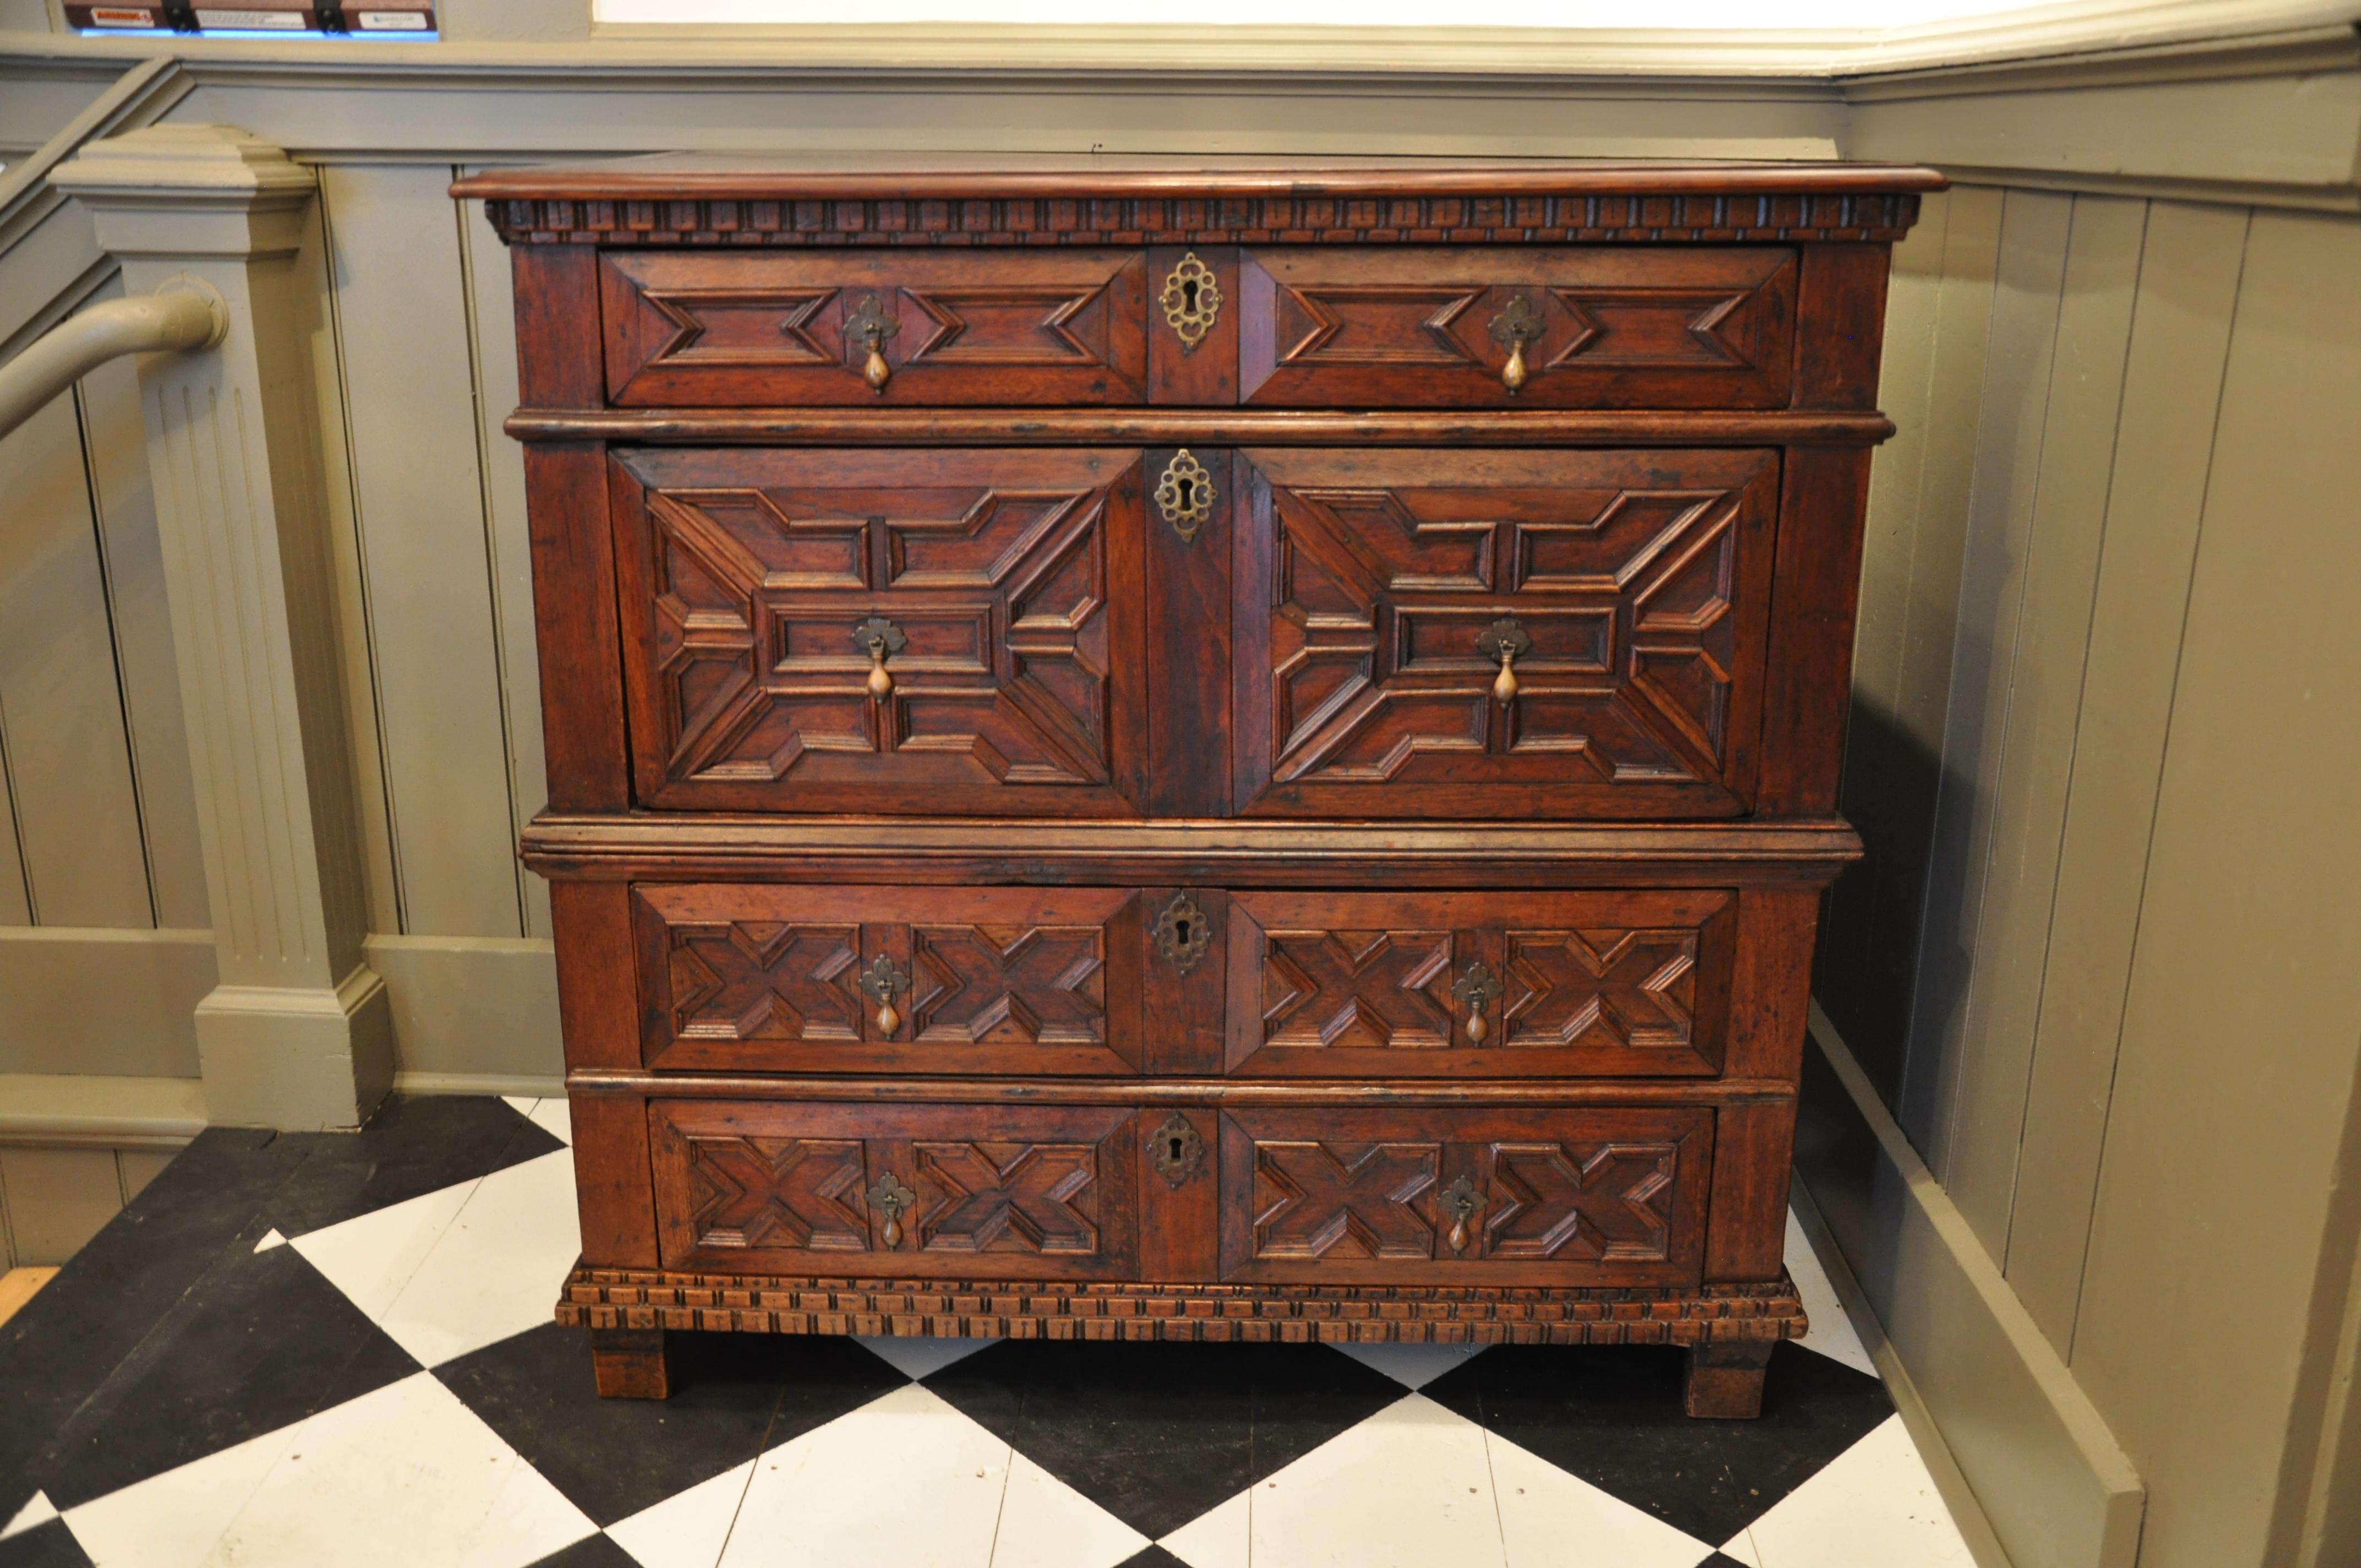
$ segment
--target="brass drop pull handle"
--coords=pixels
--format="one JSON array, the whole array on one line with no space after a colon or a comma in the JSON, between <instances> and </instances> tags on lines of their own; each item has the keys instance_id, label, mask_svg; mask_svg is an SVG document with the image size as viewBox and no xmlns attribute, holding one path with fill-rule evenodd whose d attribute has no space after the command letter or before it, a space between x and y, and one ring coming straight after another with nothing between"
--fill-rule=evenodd
<instances>
[{"instance_id":1,"label":"brass drop pull handle","mask_svg":"<svg viewBox=\"0 0 2361 1568\"><path fill-rule=\"evenodd\" d=\"M1500 378L1507 391L1512 396L1520 392L1531 378L1525 349L1543 334L1543 320L1524 294L1511 296L1503 310L1491 320L1488 330L1496 342L1508 350L1510 356Z\"/></svg>"},{"instance_id":2,"label":"brass drop pull handle","mask_svg":"<svg viewBox=\"0 0 2361 1568\"><path fill-rule=\"evenodd\" d=\"M905 1235L900 1217L916 1202L917 1194L888 1169L868 1190L866 1196L869 1203L884 1214L884 1221L880 1238L887 1251L897 1248Z\"/></svg>"},{"instance_id":3,"label":"brass drop pull handle","mask_svg":"<svg viewBox=\"0 0 2361 1568\"><path fill-rule=\"evenodd\" d=\"M1452 1218L1453 1223L1447 1237L1448 1244L1455 1254L1464 1253L1472 1237L1470 1223L1486 1204L1485 1197L1464 1172L1440 1193L1441 1210Z\"/></svg>"},{"instance_id":4,"label":"brass drop pull handle","mask_svg":"<svg viewBox=\"0 0 2361 1568\"><path fill-rule=\"evenodd\" d=\"M852 639L856 649L870 658L871 665L866 683L867 693L873 700L882 702L891 697L895 690L894 678L886 667L887 659L904 651L907 643L906 634L888 620L873 615L853 627Z\"/></svg>"},{"instance_id":5,"label":"brass drop pull handle","mask_svg":"<svg viewBox=\"0 0 2361 1568\"><path fill-rule=\"evenodd\" d=\"M1490 1026L1486 1014L1490 1004L1500 997L1503 989L1500 981L1479 960L1470 964L1452 987L1452 994L1468 1009L1469 1015L1465 1033L1472 1045L1481 1046L1488 1036Z\"/></svg>"},{"instance_id":6,"label":"brass drop pull handle","mask_svg":"<svg viewBox=\"0 0 2361 1568\"><path fill-rule=\"evenodd\" d=\"M879 1005L874 1019L882 1034L889 1038L898 1031L904 1020L894 1003L894 997L907 992L911 985L910 974L887 955L881 955L860 975L860 989Z\"/></svg>"},{"instance_id":7,"label":"brass drop pull handle","mask_svg":"<svg viewBox=\"0 0 2361 1568\"><path fill-rule=\"evenodd\" d=\"M847 341L861 343L867 349L862 376L873 392L883 395L893 373L883 351L884 345L899 334L899 321L886 312L877 294L865 295L846 320L844 329Z\"/></svg>"},{"instance_id":8,"label":"brass drop pull handle","mask_svg":"<svg viewBox=\"0 0 2361 1568\"><path fill-rule=\"evenodd\" d=\"M1492 697L1505 707L1513 702L1521 689L1513 666L1515 660L1531 650L1532 637L1515 619L1504 617L1496 620L1478 637L1477 646L1480 655L1498 663L1499 673L1491 687Z\"/></svg>"}]
</instances>

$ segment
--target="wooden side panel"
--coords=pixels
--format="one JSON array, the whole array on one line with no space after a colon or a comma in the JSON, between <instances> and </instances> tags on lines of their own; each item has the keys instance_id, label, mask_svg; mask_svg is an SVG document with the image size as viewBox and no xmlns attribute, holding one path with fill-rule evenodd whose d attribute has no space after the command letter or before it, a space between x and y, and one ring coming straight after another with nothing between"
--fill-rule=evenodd
<instances>
[{"instance_id":1,"label":"wooden side panel","mask_svg":"<svg viewBox=\"0 0 2361 1568\"><path fill-rule=\"evenodd\" d=\"M632 924L631 889L619 883L560 881L550 884L561 1025L567 1068L631 1069L640 1065L637 946Z\"/></svg>"},{"instance_id":2,"label":"wooden side panel","mask_svg":"<svg viewBox=\"0 0 2361 1568\"><path fill-rule=\"evenodd\" d=\"M1794 396L1796 407L1873 409L1879 384L1880 353L1886 310L1891 247L1884 245L1820 244L1805 247L1801 254L1801 313L1808 329L1799 334Z\"/></svg>"},{"instance_id":3,"label":"wooden side panel","mask_svg":"<svg viewBox=\"0 0 2361 1568\"><path fill-rule=\"evenodd\" d=\"M1788 1099L1776 1102L1719 1107L1715 1113L1715 1153L1704 1276L1709 1283L1776 1279L1783 1269L1796 1114L1796 1102Z\"/></svg>"},{"instance_id":4,"label":"wooden side panel","mask_svg":"<svg viewBox=\"0 0 2361 1568\"><path fill-rule=\"evenodd\" d=\"M1864 450L1790 448L1784 468L1776 568L1776 613L1770 630L1762 708L1762 771L1754 806L1763 815L1818 815L1834 811L1841 764L1862 543L1861 519L1866 501L1871 454Z\"/></svg>"},{"instance_id":5,"label":"wooden side panel","mask_svg":"<svg viewBox=\"0 0 2361 1568\"><path fill-rule=\"evenodd\" d=\"M861 1106L786 1102L656 1102L652 1109L659 1222L664 1266L758 1271L880 1274L903 1277L1127 1278L1139 1268L1140 1155L1130 1109L1119 1106Z\"/></svg>"},{"instance_id":6,"label":"wooden side panel","mask_svg":"<svg viewBox=\"0 0 2361 1568\"><path fill-rule=\"evenodd\" d=\"M1237 1108L1222 1114L1222 1278L1237 1282L1623 1285L1670 1284L1698 1279L1711 1151L1710 1113L1698 1109L1455 1109L1373 1110Z\"/></svg>"},{"instance_id":7,"label":"wooden side panel","mask_svg":"<svg viewBox=\"0 0 2361 1568\"><path fill-rule=\"evenodd\" d=\"M570 1097L569 1109L585 1266L591 1267L653 1267L660 1263L647 1102L634 1095L601 1090L575 1091Z\"/></svg>"},{"instance_id":8,"label":"wooden side panel","mask_svg":"<svg viewBox=\"0 0 2361 1568\"><path fill-rule=\"evenodd\" d=\"M630 804L628 751L605 450L600 444L537 444L526 450L526 477L531 506L533 574L543 696L543 731L549 806L559 811L618 810Z\"/></svg>"},{"instance_id":9,"label":"wooden side panel","mask_svg":"<svg viewBox=\"0 0 2361 1568\"><path fill-rule=\"evenodd\" d=\"M1722 1069L1730 1078L1795 1080L1799 1070L1810 1001L1810 973L1821 897L1814 890L1754 888L1740 894L1730 990L1732 1000Z\"/></svg>"},{"instance_id":10,"label":"wooden side panel","mask_svg":"<svg viewBox=\"0 0 2361 1568\"><path fill-rule=\"evenodd\" d=\"M642 1057L651 1069L737 1071L876 1071L926 1073L1130 1073L1141 1068L1139 894L1124 889L1056 889L641 885L631 892L642 988Z\"/></svg>"}]
</instances>

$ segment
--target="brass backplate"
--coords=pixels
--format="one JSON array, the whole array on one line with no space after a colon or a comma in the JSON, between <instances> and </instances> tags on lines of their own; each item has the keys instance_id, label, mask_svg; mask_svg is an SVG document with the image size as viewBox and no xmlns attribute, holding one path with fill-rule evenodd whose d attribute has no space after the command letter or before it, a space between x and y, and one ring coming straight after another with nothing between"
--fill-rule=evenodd
<instances>
[{"instance_id":1,"label":"brass backplate","mask_svg":"<svg viewBox=\"0 0 2361 1568\"><path fill-rule=\"evenodd\" d=\"M1150 1135L1150 1164L1174 1189L1183 1185L1201 1165L1205 1154L1205 1143L1194 1125L1184 1116L1176 1112Z\"/></svg>"},{"instance_id":2,"label":"brass backplate","mask_svg":"<svg viewBox=\"0 0 2361 1568\"><path fill-rule=\"evenodd\" d=\"M1186 892L1176 895L1158 915L1154 934L1159 950L1182 975L1191 972L1202 960L1212 943L1211 919Z\"/></svg>"}]
</instances>

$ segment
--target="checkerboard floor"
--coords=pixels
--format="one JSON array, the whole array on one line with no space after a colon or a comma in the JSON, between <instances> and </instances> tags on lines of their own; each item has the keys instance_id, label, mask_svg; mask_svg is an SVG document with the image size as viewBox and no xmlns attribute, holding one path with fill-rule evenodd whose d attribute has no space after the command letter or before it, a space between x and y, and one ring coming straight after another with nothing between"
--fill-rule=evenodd
<instances>
[{"instance_id":1,"label":"checkerboard floor","mask_svg":"<svg viewBox=\"0 0 2361 1568\"><path fill-rule=\"evenodd\" d=\"M1693 1422L1680 1414L1680 1353L1646 1349L1275 1346L689 1337L684 1389L664 1404L597 1400L586 1339L548 1321L577 1245L563 1101L398 1100L359 1135L206 1132L0 1334L0 1563L176 1568L213 1565L727 1568L941 1564L950 1568L1311 1568L1312 1564L1638 1568L1971 1568L1967 1550L1806 1245L1791 1224L1789 1260L1816 1322L1813 1338L1777 1352L1760 1422Z\"/></svg>"}]
</instances>

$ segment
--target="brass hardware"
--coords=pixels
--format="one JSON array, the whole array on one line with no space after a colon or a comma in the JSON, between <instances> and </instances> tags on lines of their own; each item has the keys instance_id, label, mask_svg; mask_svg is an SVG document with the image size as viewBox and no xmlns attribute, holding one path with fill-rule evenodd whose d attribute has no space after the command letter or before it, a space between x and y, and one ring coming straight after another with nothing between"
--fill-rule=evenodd
<instances>
[{"instance_id":1,"label":"brass hardware","mask_svg":"<svg viewBox=\"0 0 2361 1568\"><path fill-rule=\"evenodd\" d=\"M897 336L900 329L898 319L886 312L877 294L865 295L843 323L847 343L860 342L866 347L863 378L874 392L883 394L893 373L883 353L884 345Z\"/></svg>"},{"instance_id":2,"label":"brass hardware","mask_svg":"<svg viewBox=\"0 0 2361 1568\"><path fill-rule=\"evenodd\" d=\"M1167 280L1159 300L1168 322L1182 341L1184 354L1192 352L1215 323L1224 300L1215 274L1191 252L1183 256Z\"/></svg>"},{"instance_id":3,"label":"brass hardware","mask_svg":"<svg viewBox=\"0 0 2361 1568\"><path fill-rule=\"evenodd\" d=\"M1150 1135L1150 1163L1174 1190L1183 1184L1201 1164L1206 1152L1203 1139L1192 1124L1177 1112Z\"/></svg>"},{"instance_id":4,"label":"brass hardware","mask_svg":"<svg viewBox=\"0 0 2361 1568\"><path fill-rule=\"evenodd\" d=\"M1154 497L1165 518L1184 543L1192 543L1203 523L1210 518L1217 496L1208 470L1186 448L1179 450L1164 469Z\"/></svg>"},{"instance_id":5,"label":"brass hardware","mask_svg":"<svg viewBox=\"0 0 2361 1568\"><path fill-rule=\"evenodd\" d=\"M1209 949L1212 938L1211 922L1186 892L1177 894L1159 913L1155 927L1155 939L1159 951L1183 976L1192 970Z\"/></svg>"},{"instance_id":6,"label":"brass hardware","mask_svg":"<svg viewBox=\"0 0 2361 1568\"><path fill-rule=\"evenodd\" d=\"M880 1240L887 1250L898 1248L904 1234L900 1216L917 1201L917 1195L888 1169L866 1193L869 1203L884 1212L885 1218Z\"/></svg>"},{"instance_id":7,"label":"brass hardware","mask_svg":"<svg viewBox=\"0 0 2361 1568\"><path fill-rule=\"evenodd\" d=\"M1503 993L1501 982L1480 959L1470 964L1452 988L1452 994L1468 1008L1470 1014L1465 1031L1471 1045L1482 1046L1491 1030L1486 1016L1487 1008Z\"/></svg>"},{"instance_id":8,"label":"brass hardware","mask_svg":"<svg viewBox=\"0 0 2361 1568\"><path fill-rule=\"evenodd\" d=\"M852 628L852 640L857 650L867 654L872 662L866 683L868 695L873 700L882 702L892 696L895 687L893 678L885 667L888 657L902 652L907 642L906 635L890 620L873 615Z\"/></svg>"},{"instance_id":9,"label":"brass hardware","mask_svg":"<svg viewBox=\"0 0 2361 1568\"><path fill-rule=\"evenodd\" d=\"M1470 1224L1474 1217L1486 1204L1485 1197L1466 1174L1462 1173L1439 1194L1439 1206L1443 1212L1452 1216L1453 1223L1448 1235L1448 1243L1455 1254L1463 1253L1471 1239Z\"/></svg>"},{"instance_id":10,"label":"brass hardware","mask_svg":"<svg viewBox=\"0 0 2361 1568\"><path fill-rule=\"evenodd\" d=\"M888 955L880 955L860 977L859 984L862 991L880 1005L874 1018L881 1032L889 1038L900 1028L903 1019L893 1002L895 996L907 992L911 986L911 976Z\"/></svg>"},{"instance_id":11,"label":"brass hardware","mask_svg":"<svg viewBox=\"0 0 2361 1568\"><path fill-rule=\"evenodd\" d=\"M1510 354L1500 378L1510 395L1519 394L1530 378L1525 353L1528 345L1538 341L1545 329L1543 320L1525 294L1512 295L1501 312L1489 322L1488 334Z\"/></svg>"},{"instance_id":12,"label":"brass hardware","mask_svg":"<svg viewBox=\"0 0 2361 1568\"><path fill-rule=\"evenodd\" d=\"M1513 617L1496 620L1478 638L1477 645L1479 655L1497 661L1500 670L1490 690L1494 699L1504 707L1513 702L1521 687L1512 668L1514 660L1531 650L1532 638Z\"/></svg>"}]
</instances>

